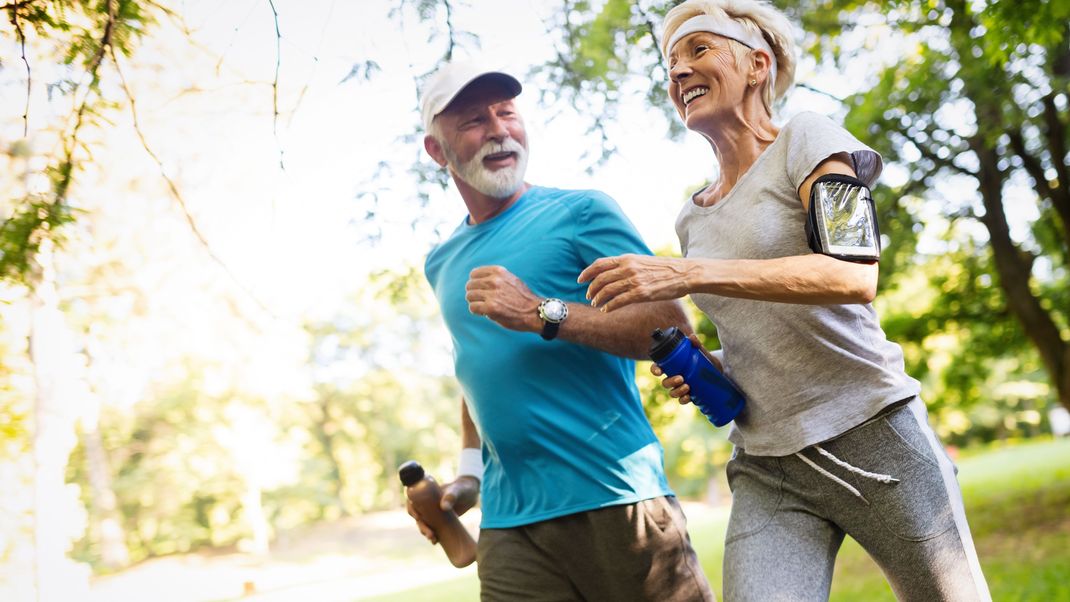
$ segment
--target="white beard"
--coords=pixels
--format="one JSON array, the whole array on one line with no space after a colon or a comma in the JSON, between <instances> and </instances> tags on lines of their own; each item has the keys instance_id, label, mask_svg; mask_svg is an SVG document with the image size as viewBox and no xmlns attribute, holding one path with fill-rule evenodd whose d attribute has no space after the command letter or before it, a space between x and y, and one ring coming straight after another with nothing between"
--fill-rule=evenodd
<instances>
[{"instance_id":1,"label":"white beard","mask_svg":"<svg viewBox=\"0 0 1070 602\"><path fill-rule=\"evenodd\" d=\"M527 149L510 136L501 143L487 142L469 161L461 163L448 146L443 145L443 149L450 167L460 179L481 193L495 199L508 199L522 186L528 158ZM483 160L488 155L502 152L515 152L517 158L516 165L495 170L489 170L484 167Z\"/></svg>"}]
</instances>

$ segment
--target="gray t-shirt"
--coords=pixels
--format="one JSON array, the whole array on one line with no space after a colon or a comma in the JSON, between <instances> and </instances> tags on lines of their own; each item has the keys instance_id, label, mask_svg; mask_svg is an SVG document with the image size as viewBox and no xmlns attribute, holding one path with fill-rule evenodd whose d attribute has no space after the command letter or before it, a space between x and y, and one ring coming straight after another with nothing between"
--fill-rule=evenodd
<instances>
[{"instance_id":1,"label":"gray t-shirt","mask_svg":"<svg viewBox=\"0 0 1070 602\"><path fill-rule=\"evenodd\" d=\"M836 436L874 416L884 407L919 393L919 382L905 374L901 347L887 340L871 304L811 305L749 300L706 294L692 294L692 298L717 326L726 374L740 387L747 399L745 410L736 420L729 439L753 455L784 456ZM726 197L709 207L702 207L689 200L682 209L675 225L685 257L733 259L764 259L811 254L804 232L806 215L797 190L820 162L837 153L849 152L859 179L871 186L882 170L881 157L827 118L814 113L801 113L790 120Z\"/></svg>"}]
</instances>

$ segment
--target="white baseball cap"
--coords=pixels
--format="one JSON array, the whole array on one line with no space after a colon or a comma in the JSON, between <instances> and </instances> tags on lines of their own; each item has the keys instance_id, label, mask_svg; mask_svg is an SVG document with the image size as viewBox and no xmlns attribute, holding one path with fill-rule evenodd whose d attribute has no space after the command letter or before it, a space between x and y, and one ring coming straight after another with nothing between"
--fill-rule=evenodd
<instances>
[{"instance_id":1,"label":"white baseball cap","mask_svg":"<svg viewBox=\"0 0 1070 602\"><path fill-rule=\"evenodd\" d=\"M499 69L493 68L478 61L458 61L445 64L434 73L424 85L421 96L421 114L425 131L430 131L432 120L440 113L466 88L477 80L488 78L498 82L514 96L519 95L523 88L518 79Z\"/></svg>"}]
</instances>

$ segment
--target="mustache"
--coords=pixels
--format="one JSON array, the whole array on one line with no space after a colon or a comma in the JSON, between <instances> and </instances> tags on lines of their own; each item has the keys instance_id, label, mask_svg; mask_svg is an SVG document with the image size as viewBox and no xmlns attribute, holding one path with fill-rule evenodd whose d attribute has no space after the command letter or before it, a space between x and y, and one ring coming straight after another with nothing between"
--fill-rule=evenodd
<instances>
[{"instance_id":1,"label":"mustache","mask_svg":"<svg viewBox=\"0 0 1070 602\"><path fill-rule=\"evenodd\" d=\"M504 152L513 152L521 156L527 150L516 140L510 137L505 139L501 143L489 141L482 146L477 156L480 162L489 155Z\"/></svg>"}]
</instances>

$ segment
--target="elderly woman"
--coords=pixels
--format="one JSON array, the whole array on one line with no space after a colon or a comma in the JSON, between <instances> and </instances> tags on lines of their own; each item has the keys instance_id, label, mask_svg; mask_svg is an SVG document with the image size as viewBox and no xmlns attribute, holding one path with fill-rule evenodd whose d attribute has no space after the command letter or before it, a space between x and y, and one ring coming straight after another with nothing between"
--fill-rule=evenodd
<instances>
[{"instance_id":1,"label":"elderly woman","mask_svg":"<svg viewBox=\"0 0 1070 602\"><path fill-rule=\"evenodd\" d=\"M878 277L879 234L868 189L882 172L881 157L824 116L803 112L778 128L771 116L772 103L788 89L794 78L795 53L790 22L768 3L754 0L690 0L673 8L665 18L662 52L669 67L668 92L686 126L709 140L718 166L717 180L692 195L680 212L676 226L684 258L622 256L599 259L580 275L592 304L608 311L633 303L690 296L717 326L724 371L746 395L747 405L729 436L736 448L726 470L734 499L725 543L724 596L726 600L827 600L836 555L847 533L876 560L901 600L989 600L990 596L977 559L952 465L929 425L918 382L905 373L901 348L885 338L872 305ZM688 402L688 385L676 375L662 381L674 397Z\"/></svg>"}]
</instances>

